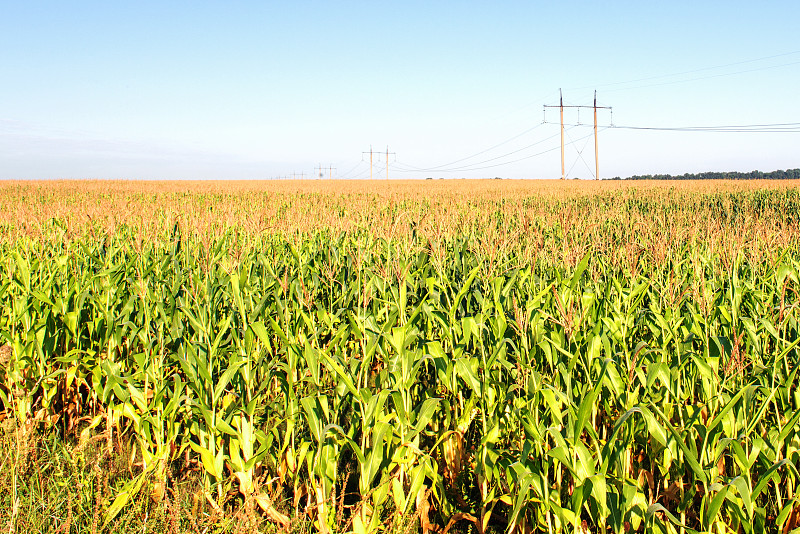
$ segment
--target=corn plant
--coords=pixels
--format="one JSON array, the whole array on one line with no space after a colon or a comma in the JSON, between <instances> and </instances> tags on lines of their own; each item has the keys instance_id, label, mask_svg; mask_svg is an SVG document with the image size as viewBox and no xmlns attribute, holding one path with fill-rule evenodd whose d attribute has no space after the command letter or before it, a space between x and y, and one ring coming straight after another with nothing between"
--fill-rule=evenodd
<instances>
[{"instance_id":1,"label":"corn plant","mask_svg":"<svg viewBox=\"0 0 800 534\"><path fill-rule=\"evenodd\" d=\"M162 201L160 210L148 220L78 225L68 209L25 233L16 221L3 228L0 256L4 277L0 285L0 408L24 435L57 431L66 439L106 439L109 455L125 449L132 478L104 506L106 525L135 497L159 501L188 472L197 471L202 481L201 501L221 514L251 503L281 529L302 520L320 532L378 533L413 521L423 533L468 526L478 532L788 532L799 527L800 410L798 197L795 188L714 193L690 190L600 189L585 195L532 194L518 200L489 190L473 194L281 193L118 193L131 202ZM90 194L73 193L68 202L90 211Z\"/></svg>"}]
</instances>

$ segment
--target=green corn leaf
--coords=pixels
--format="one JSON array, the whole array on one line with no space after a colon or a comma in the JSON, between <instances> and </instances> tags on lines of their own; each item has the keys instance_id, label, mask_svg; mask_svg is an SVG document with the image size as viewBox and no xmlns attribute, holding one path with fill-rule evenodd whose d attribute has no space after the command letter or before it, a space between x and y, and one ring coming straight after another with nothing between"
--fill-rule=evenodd
<instances>
[{"instance_id":1,"label":"green corn leaf","mask_svg":"<svg viewBox=\"0 0 800 534\"><path fill-rule=\"evenodd\" d=\"M454 323L458 307L460 306L461 301L466 295L472 283L479 272L480 266L475 266L469 273L466 279L453 301L450 311L450 324Z\"/></svg>"},{"instance_id":2,"label":"green corn leaf","mask_svg":"<svg viewBox=\"0 0 800 534\"><path fill-rule=\"evenodd\" d=\"M214 388L213 395L213 400L215 404L218 401L232 379L239 370L246 362L245 359L231 364L222 374Z\"/></svg>"},{"instance_id":3,"label":"green corn leaf","mask_svg":"<svg viewBox=\"0 0 800 534\"><path fill-rule=\"evenodd\" d=\"M743 502L749 520L752 520L753 516L753 505L751 499L751 491L746 480L739 475L730 481L730 485L736 489Z\"/></svg>"},{"instance_id":4,"label":"green corn leaf","mask_svg":"<svg viewBox=\"0 0 800 534\"><path fill-rule=\"evenodd\" d=\"M425 429L432 419L442 399L432 398L424 401L419 409L415 410L416 414L416 419L414 422L414 431L406 438L410 440Z\"/></svg>"},{"instance_id":5,"label":"green corn leaf","mask_svg":"<svg viewBox=\"0 0 800 534\"><path fill-rule=\"evenodd\" d=\"M258 321L256 322L251 322L249 325L260 341L264 346L269 347L271 346L270 336L267 330L265 323L262 321Z\"/></svg>"},{"instance_id":6,"label":"green corn leaf","mask_svg":"<svg viewBox=\"0 0 800 534\"><path fill-rule=\"evenodd\" d=\"M528 493L532 483L532 476L530 473L526 472L521 478L517 480L516 497L513 509L509 519L509 526L516 525L518 517L524 506L529 503L528 497Z\"/></svg>"},{"instance_id":7,"label":"green corn leaf","mask_svg":"<svg viewBox=\"0 0 800 534\"><path fill-rule=\"evenodd\" d=\"M776 518L776 525L779 527L783 527L786 521L795 508L797 504L797 497L794 497L786 502ZM790 534L795 534L798 529L794 529L796 530L791 531Z\"/></svg>"},{"instance_id":8,"label":"green corn leaf","mask_svg":"<svg viewBox=\"0 0 800 534\"><path fill-rule=\"evenodd\" d=\"M215 430L218 430L230 436L235 437L241 437L242 434L231 426L224 418L218 417L215 421Z\"/></svg>"},{"instance_id":9,"label":"green corn leaf","mask_svg":"<svg viewBox=\"0 0 800 534\"><path fill-rule=\"evenodd\" d=\"M359 457L361 467L360 471L361 475L360 487L362 491L368 491L381 466L385 460L383 455L384 445L384 436L392 430L390 424L380 421L376 423L372 433L372 445L369 451ZM354 450L361 450L356 446Z\"/></svg>"},{"instance_id":10,"label":"green corn leaf","mask_svg":"<svg viewBox=\"0 0 800 534\"><path fill-rule=\"evenodd\" d=\"M666 447L667 445L667 434L663 427L652 413L645 406L640 407L640 412L644 417L647 427L649 435L655 439L659 444Z\"/></svg>"},{"instance_id":11,"label":"green corn leaf","mask_svg":"<svg viewBox=\"0 0 800 534\"><path fill-rule=\"evenodd\" d=\"M781 444L785 441L789 434L796 430L798 423L800 423L800 409L798 409L791 417L778 436L776 442Z\"/></svg>"},{"instance_id":12,"label":"green corn leaf","mask_svg":"<svg viewBox=\"0 0 800 534\"><path fill-rule=\"evenodd\" d=\"M576 268L572 275L570 282L570 290L571 292L575 290L580 282L581 278L583 274L587 268L591 257L591 251L584 255L584 256L576 267Z\"/></svg>"},{"instance_id":13,"label":"green corn leaf","mask_svg":"<svg viewBox=\"0 0 800 534\"><path fill-rule=\"evenodd\" d=\"M217 479L220 479L222 474L221 469L222 450L215 456L208 449L197 444L189 440L189 445L194 451L200 455L202 466L212 476Z\"/></svg>"},{"instance_id":14,"label":"green corn leaf","mask_svg":"<svg viewBox=\"0 0 800 534\"><path fill-rule=\"evenodd\" d=\"M557 460L568 469L571 473L576 474L576 469L574 464L570 457L567 446L559 446L551 449L547 451L547 455Z\"/></svg>"},{"instance_id":15,"label":"green corn leaf","mask_svg":"<svg viewBox=\"0 0 800 534\"><path fill-rule=\"evenodd\" d=\"M683 453L686 461L689 465L695 477L705 485L708 483L706 474L703 470L698 461L696 454L688 448L681 435L668 420L668 419L658 407L653 406L653 409L661 418Z\"/></svg>"},{"instance_id":16,"label":"green corn leaf","mask_svg":"<svg viewBox=\"0 0 800 534\"><path fill-rule=\"evenodd\" d=\"M767 484L777 476L777 471L782 467L788 464L791 465L790 459L783 459L774 464L761 476L752 493L751 497L755 501L763 490L766 488Z\"/></svg>"},{"instance_id":17,"label":"green corn leaf","mask_svg":"<svg viewBox=\"0 0 800 534\"><path fill-rule=\"evenodd\" d=\"M725 500L730 486L726 485L711 498L704 517L704 524L705 528L710 529L712 525L716 522L717 515ZM704 498L704 503L708 498L707 494Z\"/></svg>"},{"instance_id":18,"label":"green corn leaf","mask_svg":"<svg viewBox=\"0 0 800 534\"><path fill-rule=\"evenodd\" d=\"M648 518L652 518L659 512L664 514L672 524L679 527L689 534L700 534L695 530L690 528L682 524L680 520L667 509L659 503L649 505L646 511L646 515Z\"/></svg>"},{"instance_id":19,"label":"green corn leaf","mask_svg":"<svg viewBox=\"0 0 800 534\"><path fill-rule=\"evenodd\" d=\"M594 386L589 393L582 399L578 410L573 432L573 438L576 444L580 438L594 407L595 402L603 385L603 378L605 375L609 360L603 362L600 375L597 379ZM594 429L590 429L592 432Z\"/></svg>"},{"instance_id":20,"label":"green corn leaf","mask_svg":"<svg viewBox=\"0 0 800 534\"><path fill-rule=\"evenodd\" d=\"M113 501L106 510L104 514L103 529L105 529L108 525L119 513L139 492L149 473L145 471L134 478L125 484L120 492L116 496Z\"/></svg>"},{"instance_id":21,"label":"green corn leaf","mask_svg":"<svg viewBox=\"0 0 800 534\"><path fill-rule=\"evenodd\" d=\"M16 273L19 281L23 289L30 292L31 288L30 273L30 265L27 259L22 256L18 251L14 251L12 255L15 261L16 269Z\"/></svg>"},{"instance_id":22,"label":"green corn leaf","mask_svg":"<svg viewBox=\"0 0 800 534\"><path fill-rule=\"evenodd\" d=\"M319 350L319 354L329 368L331 368L339 379L341 383L345 386L346 390L354 396L358 398L359 394L358 390L349 375L345 372L344 368L335 361L323 350Z\"/></svg>"},{"instance_id":23,"label":"green corn leaf","mask_svg":"<svg viewBox=\"0 0 800 534\"><path fill-rule=\"evenodd\" d=\"M584 446L582 442L579 441L574 444L574 448L576 455L575 472L576 480L576 484L582 484L584 480L593 477L595 474L595 461L590 451Z\"/></svg>"},{"instance_id":24,"label":"green corn leaf","mask_svg":"<svg viewBox=\"0 0 800 534\"><path fill-rule=\"evenodd\" d=\"M474 371L472 367L471 358L464 357L456 360L456 364L455 369L457 373L471 390L479 397L481 394L481 383Z\"/></svg>"},{"instance_id":25,"label":"green corn leaf","mask_svg":"<svg viewBox=\"0 0 800 534\"><path fill-rule=\"evenodd\" d=\"M598 519L601 524L605 524L605 519L610 517L611 514L608 505L606 479L604 475L600 474L601 475L594 475L588 478L587 481L590 485L590 499L596 504L598 512Z\"/></svg>"}]
</instances>

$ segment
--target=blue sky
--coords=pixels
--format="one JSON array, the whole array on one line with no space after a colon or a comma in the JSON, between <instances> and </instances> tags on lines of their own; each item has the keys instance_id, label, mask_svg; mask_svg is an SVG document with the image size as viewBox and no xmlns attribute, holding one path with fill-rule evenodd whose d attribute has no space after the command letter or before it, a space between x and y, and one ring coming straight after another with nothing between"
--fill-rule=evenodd
<instances>
[{"instance_id":1,"label":"blue sky","mask_svg":"<svg viewBox=\"0 0 800 534\"><path fill-rule=\"evenodd\" d=\"M794 2L457 2L12 2L0 0L0 178L103 178L184 179L267 178L303 173L312 175L317 164L335 167L334 177L369 178L368 150L389 151L391 178L460 177L556 178L560 175L559 126L543 123L543 104L558 104L558 90L563 87L565 104L591 105L593 89L598 89L598 104L613 106L614 124L642 126L706 126L800 122L800 43L796 31L800 3ZM800 167L800 133L702 133L607 129L600 133L600 176ZM594 170L594 148L588 127L572 127L567 133L566 165L571 177L590 178ZM385 156L375 156L375 177L385 177ZM592 121L588 110L579 117L583 124ZM611 116L601 111L600 124L608 124ZM567 123L579 119L568 111ZM546 117L557 122L557 110Z\"/></svg>"}]
</instances>

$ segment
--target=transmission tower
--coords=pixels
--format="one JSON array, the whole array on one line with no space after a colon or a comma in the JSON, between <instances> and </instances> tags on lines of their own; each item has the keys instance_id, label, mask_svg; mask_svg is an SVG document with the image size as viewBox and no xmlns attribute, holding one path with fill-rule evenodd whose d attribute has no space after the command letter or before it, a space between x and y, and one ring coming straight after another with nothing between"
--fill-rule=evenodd
<instances>
[{"instance_id":1,"label":"transmission tower","mask_svg":"<svg viewBox=\"0 0 800 534\"><path fill-rule=\"evenodd\" d=\"M362 154L370 154L370 180L374 179L373 178L373 155L378 153L373 151L372 146L370 146L370 150L362 152ZM387 144L386 153L385 151L386 159L386 164L387 182L389 179L389 156L397 154L394 152L389 152L389 148Z\"/></svg>"},{"instance_id":2,"label":"transmission tower","mask_svg":"<svg viewBox=\"0 0 800 534\"><path fill-rule=\"evenodd\" d=\"M599 151L598 136L597 109L604 109L613 110L608 106L597 106L596 90L594 93L594 101L592 106L578 105L571 105L565 106L563 103L563 96L560 88L559 90L560 98L559 105L545 105L543 109L552 108L559 108L560 113L561 151L561 179L565 180L565 162L564 158L565 146L564 137L565 133L564 124L564 110L568 108L577 109L579 114L580 109L592 109L594 118L595 163L596 170L595 179L600 180L599 167Z\"/></svg>"}]
</instances>

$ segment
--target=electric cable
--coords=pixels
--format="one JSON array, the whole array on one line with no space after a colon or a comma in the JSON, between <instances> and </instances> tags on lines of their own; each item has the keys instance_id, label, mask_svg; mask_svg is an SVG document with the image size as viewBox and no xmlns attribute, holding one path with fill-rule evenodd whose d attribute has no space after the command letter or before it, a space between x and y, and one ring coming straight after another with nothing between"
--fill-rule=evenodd
<instances>
[{"instance_id":1,"label":"electric cable","mask_svg":"<svg viewBox=\"0 0 800 534\"><path fill-rule=\"evenodd\" d=\"M592 88L605 87L610 87L637 83L647 81L673 77L719 69L733 66L759 62L777 58L800 54L800 49L794 51L724 64L705 67L690 70L667 74L652 76L630 80L603 84L597 84L593 86L574 87L567 89L578 91ZM763 68L774 68L796 64L797 62L788 63L768 66ZM747 70L728 73L722 73L719 75L731 75L754 71L749 69ZM700 77L698 78L681 80L686 82L698 79L704 79L707 77ZM633 88L623 88L621 89L612 89L611 91L630 89ZM637 87L647 87L651 85L645 85Z\"/></svg>"},{"instance_id":2,"label":"electric cable","mask_svg":"<svg viewBox=\"0 0 800 534\"><path fill-rule=\"evenodd\" d=\"M699 126L665 127L634 126L622 125L614 125L613 128L617 129L640 130L669 131L694 132L720 132L743 133L800 133L800 123L786 123L784 124L763 125L723 126Z\"/></svg>"},{"instance_id":3,"label":"electric cable","mask_svg":"<svg viewBox=\"0 0 800 534\"><path fill-rule=\"evenodd\" d=\"M495 164L479 167L466 167L458 169L453 169L441 170L437 172L466 172L499 167L526 160L561 149L559 145L552 148L533 154L519 158L513 160ZM588 134L588 135L575 139L575 142L583 141L593 136L595 134ZM399 171L406 171L403 169L395 169ZM606 126L601 131L608 129Z\"/></svg>"},{"instance_id":4,"label":"electric cable","mask_svg":"<svg viewBox=\"0 0 800 534\"><path fill-rule=\"evenodd\" d=\"M582 161L589 171L594 178L594 173L589 167L585 160L582 156L582 152L585 151L589 141L590 136L585 136L586 140L583 146L577 153L578 157L570 168L565 177L569 175L572 170L577 163L579 158ZM570 144L576 143L572 139L569 133L565 133L570 140Z\"/></svg>"},{"instance_id":5,"label":"electric cable","mask_svg":"<svg viewBox=\"0 0 800 534\"><path fill-rule=\"evenodd\" d=\"M750 69L726 73L722 73L705 76L679 80L668 81L664 82L613 89L606 90L605 93L639 89L660 86L684 83L729 76L761 71L771 69L778 68L800 64L800 61L795 61L793 62Z\"/></svg>"},{"instance_id":6,"label":"electric cable","mask_svg":"<svg viewBox=\"0 0 800 534\"><path fill-rule=\"evenodd\" d=\"M690 126L668 127L617 125L612 124L603 126L606 128L640 130L673 131L700 132L722 132L745 133L795 133L800 132L800 123L776 123L774 124L734 125L710 126ZM576 127L592 127L592 124L565 124L565 126ZM545 124L555 125L561 123L549 122Z\"/></svg>"},{"instance_id":7,"label":"electric cable","mask_svg":"<svg viewBox=\"0 0 800 534\"><path fill-rule=\"evenodd\" d=\"M469 168L475 165L480 165L494 161L523 151L538 145L551 139L559 136L561 134L555 134L553 135L531 144L513 151L491 158L482 161L456 168L446 169L440 167L426 168L417 168L407 164L403 164L408 168L403 171L405 172L429 172L433 171L440 172L447 172L469 170Z\"/></svg>"},{"instance_id":8,"label":"electric cable","mask_svg":"<svg viewBox=\"0 0 800 534\"><path fill-rule=\"evenodd\" d=\"M345 178L351 173L359 166L363 163L365 163L362 157L362 160L357 163L356 165L346 172L341 175L342 176Z\"/></svg>"},{"instance_id":9,"label":"electric cable","mask_svg":"<svg viewBox=\"0 0 800 534\"><path fill-rule=\"evenodd\" d=\"M540 123L495 145L466 157L462 158L443 164L434 167L422 168L417 169L410 166L409 171L427 172L443 170L444 167L449 167L453 165L473 158L495 149L535 130L544 123ZM491 159L481 162L475 163L476 165L491 161ZM513 152L501 156L497 156L497 158L505 157L507 155L515 153ZM534 145L530 145L519 150L523 150Z\"/></svg>"}]
</instances>

